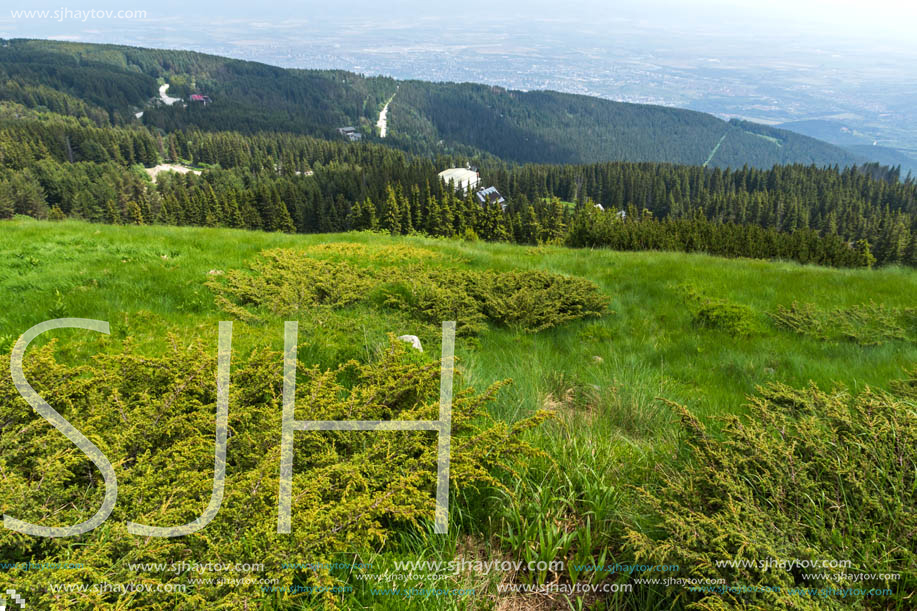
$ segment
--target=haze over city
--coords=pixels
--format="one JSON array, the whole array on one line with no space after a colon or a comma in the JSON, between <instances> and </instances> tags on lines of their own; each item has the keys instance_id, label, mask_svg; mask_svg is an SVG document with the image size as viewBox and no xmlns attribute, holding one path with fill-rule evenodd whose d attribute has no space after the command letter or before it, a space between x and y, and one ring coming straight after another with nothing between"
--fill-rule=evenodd
<instances>
[{"instance_id":1,"label":"haze over city","mask_svg":"<svg viewBox=\"0 0 917 611\"><path fill-rule=\"evenodd\" d=\"M207 1L189 4L167 0L156 2L96 2L90 7L47 2L12 3L0 18L0 38L30 37L194 50L296 68L339 68L367 74L444 81L473 81L521 89L547 89L600 96L615 100L683 107L775 125L803 120L830 122L804 125L806 133L842 144L886 146L911 155L917 154L917 118L911 102L917 94L917 43L911 28L917 20L917 5L890 1L872 3L781 0L773 3L708 1L687 3L664 0L645 2L485 2L478 0L463 3L367 2L263 4ZM128 11L143 18L87 17L80 11ZM49 11L43 18L34 12L13 17L16 11Z\"/></svg>"}]
</instances>

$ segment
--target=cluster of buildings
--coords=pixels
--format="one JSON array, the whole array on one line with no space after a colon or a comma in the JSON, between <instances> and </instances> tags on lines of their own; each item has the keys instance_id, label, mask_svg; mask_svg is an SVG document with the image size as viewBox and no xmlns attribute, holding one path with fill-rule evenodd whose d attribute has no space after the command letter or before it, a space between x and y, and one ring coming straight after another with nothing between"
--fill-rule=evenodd
<instances>
[{"instance_id":1,"label":"cluster of buildings","mask_svg":"<svg viewBox=\"0 0 917 611\"><path fill-rule=\"evenodd\" d=\"M464 194L471 190L476 189L480 184L480 176L476 168L470 166L463 168L451 168L444 170L438 174L439 178L444 182L453 184L456 190L460 190ZM482 205L486 203L499 204L503 210L506 208L506 200L493 185L489 187L478 189L475 193L475 197Z\"/></svg>"}]
</instances>

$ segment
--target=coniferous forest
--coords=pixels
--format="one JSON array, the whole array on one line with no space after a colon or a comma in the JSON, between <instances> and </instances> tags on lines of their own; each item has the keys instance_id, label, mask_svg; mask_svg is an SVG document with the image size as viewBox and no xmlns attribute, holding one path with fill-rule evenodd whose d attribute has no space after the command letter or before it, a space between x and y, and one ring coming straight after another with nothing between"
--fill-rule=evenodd
<instances>
[{"instance_id":1,"label":"coniferous forest","mask_svg":"<svg viewBox=\"0 0 917 611\"><path fill-rule=\"evenodd\" d=\"M779 258L837 266L917 264L917 183L896 169L804 149L808 140L786 141L780 149L812 162L777 165L756 136L747 142L731 133L754 134L770 128L734 122L727 125L718 164L674 165L663 160L691 160L712 144L711 117L700 113L626 105L552 93L519 94L481 86L423 84L334 72L289 70L195 53L36 41L10 41L0 47L0 216L73 217L94 222L212 226L306 233L369 230L531 244L548 243L633 250L659 249L761 258ZM480 171L481 187L495 186L506 200L501 204L477 201L473 190L464 193L440 182L437 174L447 167L473 165ZM166 75L172 96L206 91L215 102L165 105L149 99ZM382 104L394 94L398 99L388 140L373 135L371 123ZM588 126L626 126L627 135L610 148L583 136ZM347 142L335 128L350 123L367 132L362 142ZM159 163L177 164L193 172L163 172L152 181L144 170ZM603 156L656 161L611 161L587 164L568 163ZM676 133L683 150L670 149L661 132ZM552 113L574 113L580 119L552 124ZM514 127L493 117L526 116ZM747 161L724 168L719 164L730 159ZM520 160L545 160L552 164L519 164ZM456 145L430 146L431 139Z\"/></svg>"},{"instance_id":2,"label":"coniferous forest","mask_svg":"<svg viewBox=\"0 0 917 611\"><path fill-rule=\"evenodd\" d=\"M518 165L489 158L480 163L481 185L495 186L507 200L505 209L443 185L436 173L444 168L467 163L471 158L416 156L375 143L348 143L286 133L264 132L253 134L181 130L170 133L139 126L97 127L76 119L5 103L0 120L0 215L24 214L41 218L76 217L96 222L214 226L308 233L371 229L400 234L418 232L428 235L526 243L550 243L635 250L655 249L709 252L729 256L774 257L839 266L898 263L915 264L917 238L917 183L901 179L895 171L872 166L843 169L802 166L728 170L666 164L614 162L588 165ZM163 172L152 182L143 168L161 161L200 167L201 174Z\"/></svg>"}]
</instances>

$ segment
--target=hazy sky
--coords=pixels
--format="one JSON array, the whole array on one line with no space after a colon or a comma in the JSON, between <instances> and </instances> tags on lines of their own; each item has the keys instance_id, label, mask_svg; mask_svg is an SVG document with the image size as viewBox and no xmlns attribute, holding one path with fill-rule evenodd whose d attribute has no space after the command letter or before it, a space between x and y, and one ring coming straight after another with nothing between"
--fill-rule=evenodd
<instances>
[{"instance_id":1,"label":"hazy sky","mask_svg":"<svg viewBox=\"0 0 917 611\"><path fill-rule=\"evenodd\" d=\"M40 36L50 29L64 33L86 27L77 21L57 23L50 19L12 19L11 10L34 9L82 11L91 9L114 10L145 10L151 23L205 17L212 20L262 20L276 22L287 19L299 21L317 17L364 18L376 15L401 18L416 16L441 18L468 23L471 29L476 22L486 21L489 15L516 16L522 29L529 20L559 20L594 24L623 18L652 22L682 30L690 28L737 33L736 29L778 33L799 32L831 38L840 37L886 43L892 41L917 50L917 2L906 0L641 0L610 1L604 0L464 0L445 2L422 0L316 0L274 3L233 0L30 0L3 0L0 15L0 33L22 36ZM118 20L92 20L93 28L118 32ZM189 27L206 27L206 22L188 23Z\"/></svg>"},{"instance_id":2,"label":"hazy sky","mask_svg":"<svg viewBox=\"0 0 917 611\"><path fill-rule=\"evenodd\" d=\"M298 68L335 68L407 78L482 82L523 89L556 89L626 101L688 107L726 117L736 116L767 123L816 117L847 122L874 141L917 148L917 0L449 0L313 0L283 3L245 0L0 0L0 38L42 38L192 50ZM73 19L73 14L90 10L146 12L145 19ZM48 10L50 17L12 15L19 10ZM72 16L57 20L54 12Z\"/></svg>"}]
</instances>

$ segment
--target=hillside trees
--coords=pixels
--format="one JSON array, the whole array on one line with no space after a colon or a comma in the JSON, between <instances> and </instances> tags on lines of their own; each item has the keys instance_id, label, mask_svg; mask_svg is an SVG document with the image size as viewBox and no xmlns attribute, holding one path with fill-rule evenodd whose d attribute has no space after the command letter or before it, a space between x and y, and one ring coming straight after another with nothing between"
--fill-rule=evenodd
<instances>
[{"instance_id":1,"label":"hillside trees","mask_svg":"<svg viewBox=\"0 0 917 611\"><path fill-rule=\"evenodd\" d=\"M653 248L711 252L728 256L785 257L802 261L848 265L850 252L859 253L859 262L914 264L917 229L917 182L901 181L874 168L822 169L812 166L777 166L768 170L748 168L729 170L651 163L608 163L585 165L512 165L492 160L481 161L481 183L497 187L506 200L504 205L478 202L473 191L459 193L435 178L441 168L467 164L464 159L417 157L374 143L353 144L285 133L258 133L248 137L236 132L177 131L167 134L140 127L98 127L63 116L11 118L0 112L0 182L3 194L2 212L44 217L53 206L66 215L98 222L131 222L138 217L127 202L135 202L145 223L215 226L310 233L378 228L399 235L416 231L442 237L465 236L530 244L561 243L633 249ZM202 175L160 173L152 184L141 166L159 163L161 155L173 163L205 163ZM611 224L623 211L629 220L647 224L618 227ZM585 215L577 225L573 219L585 208L599 216Z\"/></svg>"}]
</instances>

